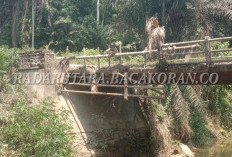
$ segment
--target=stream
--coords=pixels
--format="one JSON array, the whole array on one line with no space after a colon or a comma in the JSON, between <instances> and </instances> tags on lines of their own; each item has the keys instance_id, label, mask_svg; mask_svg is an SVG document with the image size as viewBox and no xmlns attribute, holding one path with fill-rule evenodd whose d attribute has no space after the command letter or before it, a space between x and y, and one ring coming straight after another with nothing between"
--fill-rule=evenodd
<instances>
[{"instance_id":1,"label":"stream","mask_svg":"<svg viewBox=\"0 0 232 157\"><path fill-rule=\"evenodd\" d=\"M196 157L232 157L232 141L228 142L218 143L216 143L212 146L207 148L199 149L198 150L196 153Z\"/></svg>"}]
</instances>

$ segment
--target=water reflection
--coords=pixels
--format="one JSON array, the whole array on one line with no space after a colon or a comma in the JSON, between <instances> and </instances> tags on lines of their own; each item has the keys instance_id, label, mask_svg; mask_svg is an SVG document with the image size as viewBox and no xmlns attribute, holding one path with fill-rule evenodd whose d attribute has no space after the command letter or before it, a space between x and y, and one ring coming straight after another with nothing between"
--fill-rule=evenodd
<instances>
[{"instance_id":1,"label":"water reflection","mask_svg":"<svg viewBox=\"0 0 232 157\"><path fill-rule=\"evenodd\" d=\"M199 149L196 153L196 157L232 157L232 142L229 142L225 143L218 143L213 145L213 146L209 148Z\"/></svg>"}]
</instances>

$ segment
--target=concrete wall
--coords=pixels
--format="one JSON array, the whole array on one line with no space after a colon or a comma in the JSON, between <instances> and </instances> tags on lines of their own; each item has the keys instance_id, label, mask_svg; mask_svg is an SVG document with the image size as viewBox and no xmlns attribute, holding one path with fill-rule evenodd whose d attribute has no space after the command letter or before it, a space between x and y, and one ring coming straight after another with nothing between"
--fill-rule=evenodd
<instances>
[{"instance_id":1,"label":"concrete wall","mask_svg":"<svg viewBox=\"0 0 232 157\"><path fill-rule=\"evenodd\" d=\"M33 83L33 78L35 75L36 74L45 74L49 73L51 74L56 72L55 65L54 53L50 51L44 50L40 50L30 53L21 53L19 59L19 65L18 69L19 69L18 73L21 73L23 76L21 81L24 82L26 78L27 74L30 78L30 82L26 81L26 82L28 85L29 89L33 90L36 93L37 97L42 99L47 97L51 97L55 98L57 95L57 91L56 93L57 88L55 84L51 84L43 83L43 80L41 83L37 84ZM39 80L39 76L36 80L36 81Z\"/></svg>"}]
</instances>

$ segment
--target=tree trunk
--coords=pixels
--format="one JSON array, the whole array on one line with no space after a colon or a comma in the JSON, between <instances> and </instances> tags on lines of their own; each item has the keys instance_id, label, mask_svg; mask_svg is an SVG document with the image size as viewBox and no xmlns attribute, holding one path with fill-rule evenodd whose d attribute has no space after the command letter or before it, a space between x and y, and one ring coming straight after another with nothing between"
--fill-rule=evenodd
<instances>
[{"instance_id":1,"label":"tree trunk","mask_svg":"<svg viewBox=\"0 0 232 157\"><path fill-rule=\"evenodd\" d=\"M162 25L165 26L165 0L162 0Z\"/></svg>"},{"instance_id":2,"label":"tree trunk","mask_svg":"<svg viewBox=\"0 0 232 157\"><path fill-rule=\"evenodd\" d=\"M31 46L33 50L34 48L34 38L35 34L34 36L35 31L34 33L35 19L35 8L34 10L35 5L35 1L33 0L32 1L32 46Z\"/></svg>"},{"instance_id":3,"label":"tree trunk","mask_svg":"<svg viewBox=\"0 0 232 157\"><path fill-rule=\"evenodd\" d=\"M14 6L13 9L12 26L11 36L12 42L12 46L15 47L17 46L17 18L19 10L19 4L21 4L17 1Z\"/></svg>"},{"instance_id":4,"label":"tree trunk","mask_svg":"<svg viewBox=\"0 0 232 157\"><path fill-rule=\"evenodd\" d=\"M97 23L99 26L100 17L99 19L100 15L100 0L98 0L97 3Z\"/></svg>"},{"instance_id":5,"label":"tree trunk","mask_svg":"<svg viewBox=\"0 0 232 157\"><path fill-rule=\"evenodd\" d=\"M102 25L103 27L104 23L105 11L102 16Z\"/></svg>"},{"instance_id":6,"label":"tree trunk","mask_svg":"<svg viewBox=\"0 0 232 157\"><path fill-rule=\"evenodd\" d=\"M26 24L26 20L28 9L28 0L26 0L24 4L24 6L25 10L23 19L22 23L21 32L21 38L22 46L29 44L26 42L29 41L25 38L29 36L26 35L26 28L25 30Z\"/></svg>"},{"instance_id":7,"label":"tree trunk","mask_svg":"<svg viewBox=\"0 0 232 157\"><path fill-rule=\"evenodd\" d=\"M46 4L46 6L49 11L48 10L48 15L47 20L50 27L52 27L52 21L50 13L50 8L49 1L47 1Z\"/></svg>"}]
</instances>

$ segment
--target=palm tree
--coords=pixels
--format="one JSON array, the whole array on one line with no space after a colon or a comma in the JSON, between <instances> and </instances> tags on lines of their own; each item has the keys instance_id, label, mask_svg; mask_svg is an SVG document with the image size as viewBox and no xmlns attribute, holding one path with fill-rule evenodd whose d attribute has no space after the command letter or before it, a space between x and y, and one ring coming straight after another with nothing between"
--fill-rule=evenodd
<instances>
[{"instance_id":1,"label":"palm tree","mask_svg":"<svg viewBox=\"0 0 232 157\"><path fill-rule=\"evenodd\" d=\"M189 117L191 109L193 109L199 111L200 113L204 113L206 111L207 103L203 100L201 96L202 92L201 92L203 87L201 86L180 85L170 85L165 87L167 87L167 95L168 95L165 102L165 106L169 107L170 111L173 116L175 120L174 122L176 127L175 128L175 132L176 138L185 142L187 142L191 139L192 131L189 125Z\"/></svg>"},{"instance_id":2,"label":"palm tree","mask_svg":"<svg viewBox=\"0 0 232 157\"><path fill-rule=\"evenodd\" d=\"M35 29L34 31L35 23L35 2L36 1L32 0L32 49L34 49L34 43Z\"/></svg>"}]
</instances>

